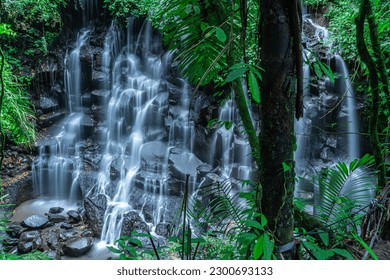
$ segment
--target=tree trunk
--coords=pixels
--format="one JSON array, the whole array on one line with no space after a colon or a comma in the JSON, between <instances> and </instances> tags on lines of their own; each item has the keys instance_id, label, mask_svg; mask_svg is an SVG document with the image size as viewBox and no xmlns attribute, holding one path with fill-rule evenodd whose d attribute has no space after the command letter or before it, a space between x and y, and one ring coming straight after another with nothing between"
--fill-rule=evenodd
<instances>
[{"instance_id":1,"label":"tree trunk","mask_svg":"<svg viewBox=\"0 0 390 280\"><path fill-rule=\"evenodd\" d=\"M297 14L297 1L285 0L261 0L260 5L261 16L260 29L261 61L261 66L264 70L261 88L261 116L260 155L261 163L260 170L260 180L263 190L261 205L263 214L267 217L269 228L273 231L278 245L283 245L289 243L293 240L293 231L294 227L293 220L294 166L293 156L294 132L294 115L296 108L297 84L297 69L302 66L296 55L294 48L300 43L293 40L299 40L296 34Z\"/></svg>"}]
</instances>

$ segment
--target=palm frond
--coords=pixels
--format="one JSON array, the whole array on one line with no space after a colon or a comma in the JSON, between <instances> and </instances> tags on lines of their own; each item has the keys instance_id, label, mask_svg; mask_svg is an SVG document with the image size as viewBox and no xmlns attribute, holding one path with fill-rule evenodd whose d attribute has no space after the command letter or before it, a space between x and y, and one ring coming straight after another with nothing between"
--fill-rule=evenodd
<instances>
[{"instance_id":1,"label":"palm frond","mask_svg":"<svg viewBox=\"0 0 390 280\"><path fill-rule=\"evenodd\" d=\"M370 203L374 196L375 190L375 178L369 168L374 164L374 158L366 154L363 158L352 161L348 164L343 162L339 162L332 168L328 168L320 175L318 182L318 193L316 209L316 214L325 224L329 224L339 217L349 215L358 211Z\"/></svg>"},{"instance_id":2,"label":"palm frond","mask_svg":"<svg viewBox=\"0 0 390 280\"><path fill-rule=\"evenodd\" d=\"M190 203L191 215L194 219L204 223L216 225L217 230L225 232L228 231L237 231L241 229L242 225L240 221L244 220L246 217L246 211L248 207L245 200L240 197L240 192L236 183L228 179L221 182L217 182L211 185L201 187L198 191L198 197L193 198Z\"/></svg>"}]
</instances>

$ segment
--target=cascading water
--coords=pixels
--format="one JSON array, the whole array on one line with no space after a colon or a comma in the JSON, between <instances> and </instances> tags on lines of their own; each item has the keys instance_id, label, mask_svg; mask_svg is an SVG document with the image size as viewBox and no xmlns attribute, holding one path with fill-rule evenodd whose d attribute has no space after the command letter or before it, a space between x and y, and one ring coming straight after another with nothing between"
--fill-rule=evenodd
<instances>
[{"instance_id":1,"label":"cascading water","mask_svg":"<svg viewBox=\"0 0 390 280\"><path fill-rule=\"evenodd\" d=\"M67 108L69 115L66 116L59 126L61 130L56 136L39 141L37 144L39 152L39 156L33 165L33 185L37 194L46 195L52 197L69 197L73 200L79 197L77 179L79 174L80 158L80 141L85 135L83 129L86 124L92 122L83 114L81 105L82 77L80 59L80 49L86 42L91 31L83 28L78 35L76 46L65 59L66 70L64 74L65 78L64 84L67 95ZM53 131L54 134L58 133Z\"/></svg>"},{"instance_id":2,"label":"cascading water","mask_svg":"<svg viewBox=\"0 0 390 280\"><path fill-rule=\"evenodd\" d=\"M351 82L348 69L343 59L339 55L335 55L336 63L336 72L340 74L342 80L342 85L340 90L340 94L344 96L344 103L346 108L347 120L347 124L343 126L343 131L347 136L347 155L349 162L360 157L360 146L359 131L355 94Z\"/></svg>"}]
</instances>

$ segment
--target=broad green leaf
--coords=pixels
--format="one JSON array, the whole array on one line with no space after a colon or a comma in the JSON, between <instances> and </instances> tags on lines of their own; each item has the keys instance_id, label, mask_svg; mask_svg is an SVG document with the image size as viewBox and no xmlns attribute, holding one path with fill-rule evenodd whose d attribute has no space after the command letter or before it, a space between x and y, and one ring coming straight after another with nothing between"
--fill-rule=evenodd
<instances>
[{"instance_id":1,"label":"broad green leaf","mask_svg":"<svg viewBox=\"0 0 390 280\"><path fill-rule=\"evenodd\" d=\"M320 78L321 78L323 73L322 72L322 71L319 65L317 64L319 63L314 63L314 69L315 73L319 79Z\"/></svg>"},{"instance_id":2,"label":"broad green leaf","mask_svg":"<svg viewBox=\"0 0 390 280\"><path fill-rule=\"evenodd\" d=\"M226 130L231 130L229 129L233 126L233 122L229 121L224 121L223 124L224 125Z\"/></svg>"},{"instance_id":3,"label":"broad green leaf","mask_svg":"<svg viewBox=\"0 0 390 280\"><path fill-rule=\"evenodd\" d=\"M122 253L120 252L122 251L118 249L110 246L108 246L107 249L112 252L118 254Z\"/></svg>"},{"instance_id":4,"label":"broad green leaf","mask_svg":"<svg viewBox=\"0 0 390 280\"><path fill-rule=\"evenodd\" d=\"M247 220L243 223L248 227L256 228L260 230L264 230L264 228L258 221L252 220Z\"/></svg>"},{"instance_id":5,"label":"broad green leaf","mask_svg":"<svg viewBox=\"0 0 390 280\"><path fill-rule=\"evenodd\" d=\"M347 250L343 249L334 248L333 250L332 248L332 251L341 256L344 257L349 260L353 260L354 258L351 253L350 254Z\"/></svg>"},{"instance_id":6,"label":"broad green leaf","mask_svg":"<svg viewBox=\"0 0 390 280\"><path fill-rule=\"evenodd\" d=\"M319 234L319 235L323 243L326 247L329 246L329 236L328 232L322 231Z\"/></svg>"},{"instance_id":7,"label":"broad green leaf","mask_svg":"<svg viewBox=\"0 0 390 280\"><path fill-rule=\"evenodd\" d=\"M266 219L265 215L261 214L260 218L261 216L261 224L264 228L267 224L267 217Z\"/></svg>"},{"instance_id":8,"label":"broad green leaf","mask_svg":"<svg viewBox=\"0 0 390 280\"><path fill-rule=\"evenodd\" d=\"M134 245L141 247L143 246L142 242L138 239L134 238L132 238L128 240L128 242Z\"/></svg>"},{"instance_id":9,"label":"broad green leaf","mask_svg":"<svg viewBox=\"0 0 390 280\"><path fill-rule=\"evenodd\" d=\"M316 257L317 260L327 260L334 256L334 252L330 250L323 250L321 249L319 250L311 253Z\"/></svg>"},{"instance_id":10,"label":"broad green leaf","mask_svg":"<svg viewBox=\"0 0 390 280\"><path fill-rule=\"evenodd\" d=\"M252 71L250 71L249 74L249 86L252 96L252 97L257 104L260 104L260 91L258 83L256 78Z\"/></svg>"},{"instance_id":11,"label":"broad green leaf","mask_svg":"<svg viewBox=\"0 0 390 280\"><path fill-rule=\"evenodd\" d=\"M241 77L248 69L245 67L241 67L243 68L238 68L233 70L230 72L225 80L226 83L234 81L236 79Z\"/></svg>"},{"instance_id":12,"label":"broad green leaf","mask_svg":"<svg viewBox=\"0 0 390 280\"><path fill-rule=\"evenodd\" d=\"M263 240L264 236L263 235L259 237L254 247L253 252L253 256L254 260L258 260L263 253Z\"/></svg>"},{"instance_id":13,"label":"broad green leaf","mask_svg":"<svg viewBox=\"0 0 390 280\"><path fill-rule=\"evenodd\" d=\"M218 27L216 27L216 36L219 41L223 43L226 41L227 37L223 29L222 29Z\"/></svg>"},{"instance_id":14,"label":"broad green leaf","mask_svg":"<svg viewBox=\"0 0 390 280\"><path fill-rule=\"evenodd\" d=\"M193 6L193 8L196 14L200 14L201 11L199 7L197 6Z\"/></svg>"},{"instance_id":15,"label":"broad green leaf","mask_svg":"<svg viewBox=\"0 0 390 280\"><path fill-rule=\"evenodd\" d=\"M243 63L237 63L233 65L228 69L231 70L232 70L240 68L246 68L247 66L247 64Z\"/></svg>"},{"instance_id":16,"label":"broad green leaf","mask_svg":"<svg viewBox=\"0 0 390 280\"><path fill-rule=\"evenodd\" d=\"M212 126L218 121L215 117L214 119L209 120L207 126Z\"/></svg>"},{"instance_id":17,"label":"broad green leaf","mask_svg":"<svg viewBox=\"0 0 390 280\"><path fill-rule=\"evenodd\" d=\"M190 4L186 6L186 13L189 14L193 11L192 10L193 5L191 4Z\"/></svg>"},{"instance_id":18,"label":"broad green leaf","mask_svg":"<svg viewBox=\"0 0 390 280\"><path fill-rule=\"evenodd\" d=\"M286 172L287 172L291 170L291 168L287 163L283 162L282 161L283 171Z\"/></svg>"},{"instance_id":19,"label":"broad green leaf","mask_svg":"<svg viewBox=\"0 0 390 280\"><path fill-rule=\"evenodd\" d=\"M263 259L266 260L270 260L274 249L274 244L270 237L269 233L265 232L263 236Z\"/></svg>"},{"instance_id":20,"label":"broad green leaf","mask_svg":"<svg viewBox=\"0 0 390 280\"><path fill-rule=\"evenodd\" d=\"M239 241L245 245L247 245L253 242L258 236L256 234L248 232L243 232L245 233L240 234L238 238Z\"/></svg>"}]
</instances>

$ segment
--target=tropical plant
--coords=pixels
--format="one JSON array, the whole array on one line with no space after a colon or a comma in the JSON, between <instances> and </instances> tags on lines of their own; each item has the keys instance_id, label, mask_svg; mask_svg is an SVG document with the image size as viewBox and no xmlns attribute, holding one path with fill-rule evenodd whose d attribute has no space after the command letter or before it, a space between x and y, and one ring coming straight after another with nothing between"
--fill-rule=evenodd
<instances>
[{"instance_id":1,"label":"tropical plant","mask_svg":"<svg viewBox=\"0 0 390 280\"><path fill-rule=\"evenodd\" d=\"M3 71L2 72L2 78L4 82L3 88L4 92L2 101L1 116L1 133L8 136L13 141L18 144L24 144L29 145L33 143L35 139L35 130L34 121L35 117L25 88L18 82L16 77L12 73L10 66L5 62Z\"/></svg>"},{"instance_id":2,"label":"tropical plant","mask_svg":"<svg viewBox=\"0 0 390 280\"><path fill-rule=\"evenodd\" d=\"M372 168L374 161L373 156L365 154L361 159L357 159L349 163L339 162L333 167L328 168L324 170L318 179L318 187L317 202L315 206L315 214L325 225L329 225L338 222L333 229L339 231L341 230L345 232L351 229L348 225L349 219L354 215L362 214L364 209L369 205L374 196L376 183L372 173L369 168ZM343 226L340 224L343 219L345 222Z\"/></svg>"}]
</instances>

